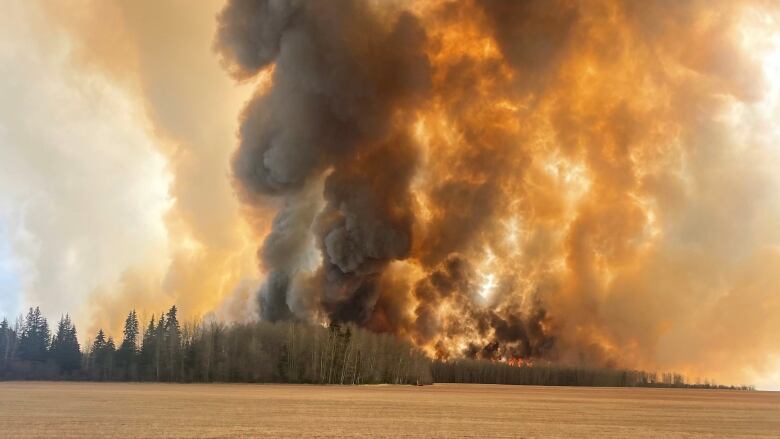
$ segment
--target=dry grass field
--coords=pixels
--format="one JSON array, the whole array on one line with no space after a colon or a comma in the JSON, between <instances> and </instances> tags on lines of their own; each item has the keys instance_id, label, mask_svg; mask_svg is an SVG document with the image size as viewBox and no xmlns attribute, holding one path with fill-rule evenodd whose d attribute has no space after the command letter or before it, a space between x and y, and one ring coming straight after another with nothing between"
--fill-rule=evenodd
<instances>
[{"instance_id":1,"label":"dry grass field","mask_svg":"<svg viewBox=\"0 0 780 439\"><path fill-rule=\"evenodd\" d=\"M746 437L780 437L780 393L669 389L588 388L534 387L485 385L383 386L340 387L283 385L82 383L0 382L0 437L382 437Z\"/></svg>"}]
</instances>

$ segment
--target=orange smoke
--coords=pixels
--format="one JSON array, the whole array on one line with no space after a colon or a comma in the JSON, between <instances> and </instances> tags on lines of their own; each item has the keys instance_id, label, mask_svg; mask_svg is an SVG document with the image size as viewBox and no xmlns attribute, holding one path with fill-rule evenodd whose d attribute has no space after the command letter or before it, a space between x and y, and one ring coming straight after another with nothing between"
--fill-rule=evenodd
<instances>
[{"instance_id":1,"label":"orange smoke","mask_svg":"<svg viewBox=\"0 0 780 439\"><path fill-rule=\"evenodd\" d=\"M168 189L169 205L164 218L166 241L162 245L166 254L157 255L144 265L127 267L120 278L93 291L86 313L91 324L82 331L85 338L101 327L116 335L120 333L124 318L132 308L148 318L175 303L187 319L212 314L225 319L255 318L253 294L248 297L245 291L253 289L258 277L254 243L269 228L270 214L263 214L264 208L253 208L250 222L242 219L241 208L234 195L228 175L229 156L233 147L236 125L235 116L249 90L237 88L222 70L211 48L214 30L214 16L220 5L219 1L200 2L196 7L185 1L166 2L142 1L129 3L84 0L76 4L41 3L52 23L62 28L70 38L72 63L87 74L105 77L117 84L136 100L130 104L140 106L147 117L147 129L156 149L165 158L170 180ZM118 229L134 226L122 223Z\"/></svg>"}]
</instances>

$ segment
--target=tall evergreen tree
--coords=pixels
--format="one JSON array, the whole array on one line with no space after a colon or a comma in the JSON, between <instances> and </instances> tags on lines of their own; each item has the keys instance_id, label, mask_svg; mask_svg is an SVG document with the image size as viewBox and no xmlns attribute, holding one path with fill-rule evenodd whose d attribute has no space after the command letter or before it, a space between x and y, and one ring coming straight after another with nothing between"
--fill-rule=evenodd
<instances>
[{"instance_id":1,"label":"tall evergreen tree","mask_svg":"<svg viewBox=\"0 0 780 439\"><path fill-rule=\"evenodd\" d=\"M165 330L166 328L165 315L161 315L158 321L155 333L154 349L154 374L155 380L160 381L164 374L165 362Z\"/></svg>"},{"instance_id":2,"label":"tall evergreen tree","mask_svg":"<svg viewBox=\"0 0 780 439\"><path fill-rule=\"evenodd\" d=\"M103 370L104 378L109 380L114 377L114 366L116 354L116 347L113 338L109 336L104 348L103 357Z\"/></svg>"},{"instance_id":3,"label":"tall evergreen tree","mask_svg":"<svg viewBox=\"0 0 780 439\"><path fill-rule=\"evenodd\" d=\"M100 379L107 380L113 378L114 360L116 350L113 338L111 337L106 338L104 331L100 329L97 334L91 348L90 357L90 371L93 377Z\"/></svg>"},{"instance_id":4,"label":"tall evergreen tree","mask_svg":"<svg viewBox=\"0 0 780 439\"><path fill-rule=\"evenodd\" d=\"M181 337L180 326L177 317L177 309L174 304L166 314L164 325L164 345L165 359L164 357L166 375L168 380L174 380L178 379L181 353Z\"/></svg>"},{"instance_id":5,"label":"tall evergreen tree","mask_svg":"<svg viewBox=\"0 0 780 439\"><path fill-rule=\"evenodd\" d=\"M104 354L105 356L106 343L105 332L100 328L92 344L89 354L89 370L93 376L99 379L103 378L103 372L105 361Z\"/></svg>"},{"instance_id":6,"label":"tall evergreen tree","mask_svg":"<svg viewBox=\"0 0 780 439\"><path fill-rule=\"evenodd\" d=\"M102 349L104 349L106 342L105 334L101 327L98 332L92 344L91 355L95 355L97 353L101 352Z\"/></svg>"},{"instance_id":7,"label":"tall evergreen tree","mask_svg":"<svg viewBox=\"0 0 780 439\"><path fill-rule=\"evenodd\" d=\"M137 372L139 351L138 346L139 324L136 311L134 310L130 312L125 321L123 333L123 340L117 352L117 366L122 369L122 373L128 378L137 378Z\"/></svg>"},{"instance_id":8,"label":"tall evergreen tree","mask_svg":"<svg viewBox=\"0 0 780 439\"><path fill-rule=\"evenodd\" d=\"M10 332L10 328L8 323L7 318L3 318L3 319L0 323L0 362L6 358L6 353L8 345L8 333Z\"/></svg>"},{"instance_id":9,"label":"tall evergreen tree","mask_svg":"<svg viewBox=\"0 0 780 439\"><path fill-rule=\"evenodd\" d=\"M133 353L138 352L138 347L139 323L135 309L129 313L127 319L126 317L123 333L123 340L120 349L123 348Z\"/></svg>"},{"instance_id":10,"label":"tall evergreen tree","mask_svg":"<svg viewBox=\"0 0 780 439\"><path fill-rule=\"evenodd\" d=\"M14 349L16 342L16 334L10 326L6 318L4 318L0 324L0 369L6 366L8 362L12 359Z\"/></svg>"},{"instance_id":11,"label":"tall evergreen tree","mask_svg":"<svg viewBox=\"0 0 780 439\"><path fill-rule=\"evenodd\" d=\"M144 332L139 362L139 366L145 379L156 378L156 361L158 350L158 329L154 315L152 315L149 323Z\"/></svg>"},{"instance_id":12,"label":"tall evergreen tree","mask_svg":"<svg viewBox=\"0 0 780 439\"><path fill-rule=\"evenodd\" d=\"M62 372L71 373L80 368L81 360L81 354L75 327L71 321L69 315L65 315L58 323L57 330L51 344L50 355Z\"/></svg>"},{"instance_id":13,"label":"tall evergreen tree","mask_svg":"<svg viewBox=\"0 0 780 439\"><path fill-rule=\"evenodd\" d=\"M30 308L22 326L18 345L19 358L28 361L46 361L50 339L50 332L47 320L41 314L39 307L34 308Z\"/></svg>"}]
</instances>

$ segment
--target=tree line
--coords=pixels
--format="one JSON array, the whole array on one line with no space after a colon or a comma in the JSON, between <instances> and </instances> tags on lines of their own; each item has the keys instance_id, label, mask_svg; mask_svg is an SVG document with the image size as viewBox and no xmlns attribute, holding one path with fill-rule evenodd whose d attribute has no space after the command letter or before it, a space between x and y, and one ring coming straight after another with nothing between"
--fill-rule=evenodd
<instances>
[{"instance_id":1,"label":"tree line","mask_svg":"<svg viewBox=\"0 0 780 439\"><path fill-rule=\"evenodd\" d=\"M431 368L434 382L528 385L563 386L626 387L655 387L754 390L753 386L725 386L708 381L691 383L683 375L675 373L660 373L623 369L568 366L544 362L517 366L504 363L470 359L459 359L448 361L433 361Z\"/></svg>"},{"instance_id":2,"label":"tree line","mask_svg":"<svg viewBox=\"0 0 780 439\"><path fill-rule=\"evenodd\" d=\"M577 367L544 363L517 365L474 359L432 360L407 342L388 334L376 334L350 324L314 325L291 321L274 323L263 321L241 324L199 321L185 324L179 322L176 306L172 306L168 311L152 317L142 329L136 311L131 311L125 320L121 341L118 345L113 338L100 329L86 346L80 346L75 325L67 314L61 317L53 334L39 308L31 308L11 326L6 318L0 321L0 379L191 382L244 382L338 384L365 384L388 383L399 384L466 383L577 386L724 388L750 390L749 386L720 386L712 382L690 383L681 375L670 373L660 374L630 370Z\"/></svg>"},{"instance_id":3,"label":"tree line","mask_svg":"<svg viewBox=\"0 0 780 439\"><path fill-rule=\"evenodd\" d=\"M389 334L375 334L350 324L333 324L327 327L296 322L260 322L227 325L219 322L201 322L181 324L177 315L177 309L174 305L166 312L152 317L142 330L136 311L131 311L125 320L120 344L100 329L91 343L82 348L79 344L75 327L68 315L61 317L53 336L38 307L33 308L12 327L5 318L0 323L0 379L51 379L117 381L206 382L258 382L336 384L371 384L376 383L431 384L430 361L419 350Z\"/></svg>"}]
</instances>

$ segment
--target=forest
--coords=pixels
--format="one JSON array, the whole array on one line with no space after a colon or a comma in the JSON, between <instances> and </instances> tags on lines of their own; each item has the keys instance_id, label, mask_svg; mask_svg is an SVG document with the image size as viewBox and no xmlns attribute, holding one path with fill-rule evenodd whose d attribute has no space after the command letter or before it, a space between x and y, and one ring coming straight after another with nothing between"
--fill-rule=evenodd
<instances>
[{"instance_id":1,"label":"forest","mask_svg":"<svg viewBox=\"0 0 780 439\"><path fill-rule=\"evenodd\" d=\"M39 308L31 308L12 325L4 318L0 323L0 380L82 380L105 381L211 382L340 384L345 385L388 383L395 384L470 383L572 386L724 388L750 390L751 386L722 386L711 382L689 383L682 375L670 373L659 374L632 370L580 367L541 363L516 365L468 358L448 360L432 359L409 343L389 334L375 334L351 324L314 325L292 321L274 323L265 321L241 324L201 321L183 324L178 320L177 307L173 307L142 325L135 310L131 311L125 320L121 343L100 329L86 346L80 346L75 326L68 315L62 316L53 332Z\"/></svg>"}]
</instances>

